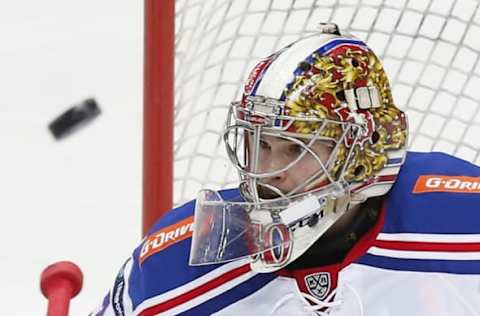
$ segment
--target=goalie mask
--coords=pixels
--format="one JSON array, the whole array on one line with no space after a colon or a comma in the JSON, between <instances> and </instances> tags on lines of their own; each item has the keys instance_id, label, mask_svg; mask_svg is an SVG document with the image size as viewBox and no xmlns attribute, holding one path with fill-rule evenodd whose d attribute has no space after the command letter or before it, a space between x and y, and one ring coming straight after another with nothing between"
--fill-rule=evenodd
<instances>
[{"instance_id":1,"label":"goalie mask","mask_svg":"<svg viewBox=\"0 0 480 316\"><path fill-rule=\"evenodd\" d=\"M252 270L259 272L270 272L280 269L300 256L347 211L351 205L387 193L394 181L404 158L407 129L405 114L394 105L388 79L377 57L361 40L339 33L336 25L326 24L322 32L299 40L259 62L250 74L241 100L231 105L224 135L228 155L240 174L242 199L235 201L224 200L216 191L203 190L198 197L195 213L195 223L190 264L204 264L227 261L245 257L251 258Z\"/></svg>"}]
</instances>

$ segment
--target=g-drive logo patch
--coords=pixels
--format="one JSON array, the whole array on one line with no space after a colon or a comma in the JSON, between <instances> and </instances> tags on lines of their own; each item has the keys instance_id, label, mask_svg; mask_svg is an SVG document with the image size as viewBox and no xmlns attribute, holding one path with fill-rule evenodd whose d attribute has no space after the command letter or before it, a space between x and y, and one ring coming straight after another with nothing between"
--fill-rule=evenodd
<instances>
[{"instance_id":1,"label":"g-drive logo patch","mask_svg":"<svg viewBox=\"0 0 480 316\"><path fill-rule=\"evenodd\" d=\"M140 258L140 263L143 263L146 259L152 255L165 249L178 242L191 237L193 230L193 216L184 219L179 222L164 228L158 231L151 234L144 242L141 249Z\"/></svg>"},{"instance_id":2,"label":"g-drive logo patch","mask_svg":"<svg viewBox=\"0 0 480 316\"><path fill-rule=\"evenodd\" d=\"M421 175L417 180L413 189L413 193L445 192L457 193L480 193L480 177L453 176L439 175Z\"/></svg>"}]
</instances>

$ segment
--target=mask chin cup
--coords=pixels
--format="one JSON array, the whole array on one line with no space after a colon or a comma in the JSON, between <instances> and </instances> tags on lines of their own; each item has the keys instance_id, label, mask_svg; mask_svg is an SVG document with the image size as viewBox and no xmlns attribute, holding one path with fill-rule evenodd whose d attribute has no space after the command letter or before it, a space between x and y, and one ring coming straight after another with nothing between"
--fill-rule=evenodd
<instances>
[{"instance_id":1,"label":"mask chin cup","mask_svg":"<svg viewBox=\"0 0 480 316\"><path fill-rule=\"evenodd\" d=\"M338 187L338 190L330 190L324 194L316 195L312 194L298 203L294 203L286 209L282 220L291 222L288 225L292 242L289 246L289 252L287 257L277 261L269 260L269 257L261 256L252 257L251 267L253 271L260 273L270 273L279 270L297 259L315 243L348 209L350 201L349 193ZM317 209L315 205L319 206Z\"/></svg>"}]
</instances>

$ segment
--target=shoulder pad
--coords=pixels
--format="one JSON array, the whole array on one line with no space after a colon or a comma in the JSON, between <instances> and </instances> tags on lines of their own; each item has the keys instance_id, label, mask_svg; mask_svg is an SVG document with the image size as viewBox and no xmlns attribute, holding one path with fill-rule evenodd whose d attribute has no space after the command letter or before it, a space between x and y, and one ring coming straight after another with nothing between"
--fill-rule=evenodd
<instances>
[{"instance_id":1,"label":"shoulder pad","mask_svg":"<svg viewBox=\"0 0 480 316\"><path fill-rule=\"evenodd\" d=\"M391 191L388 195L386 206L387 210L385 219L384 232L389 233L442 233L457 234L480 233L480 168L466 161L441 153L408 153L407 158Z\"/></svg>"}]
</instances>

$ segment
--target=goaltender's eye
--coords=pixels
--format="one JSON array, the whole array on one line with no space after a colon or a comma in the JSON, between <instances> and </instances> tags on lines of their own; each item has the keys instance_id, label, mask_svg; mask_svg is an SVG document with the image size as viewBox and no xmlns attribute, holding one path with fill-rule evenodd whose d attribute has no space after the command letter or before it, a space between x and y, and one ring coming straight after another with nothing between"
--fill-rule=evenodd
<instances>
[{"instance_id":1,"label":"goaltender's eye","mask_svg":"<svg viewBox=\"0 0 480 316\"><path fill-rule=\"evenodd\" d=\"M297 156L301 154L304 149L301 145L297 144L290 144L288 147L288 153L293 156Z\"/></svg>"}]
</instances>

